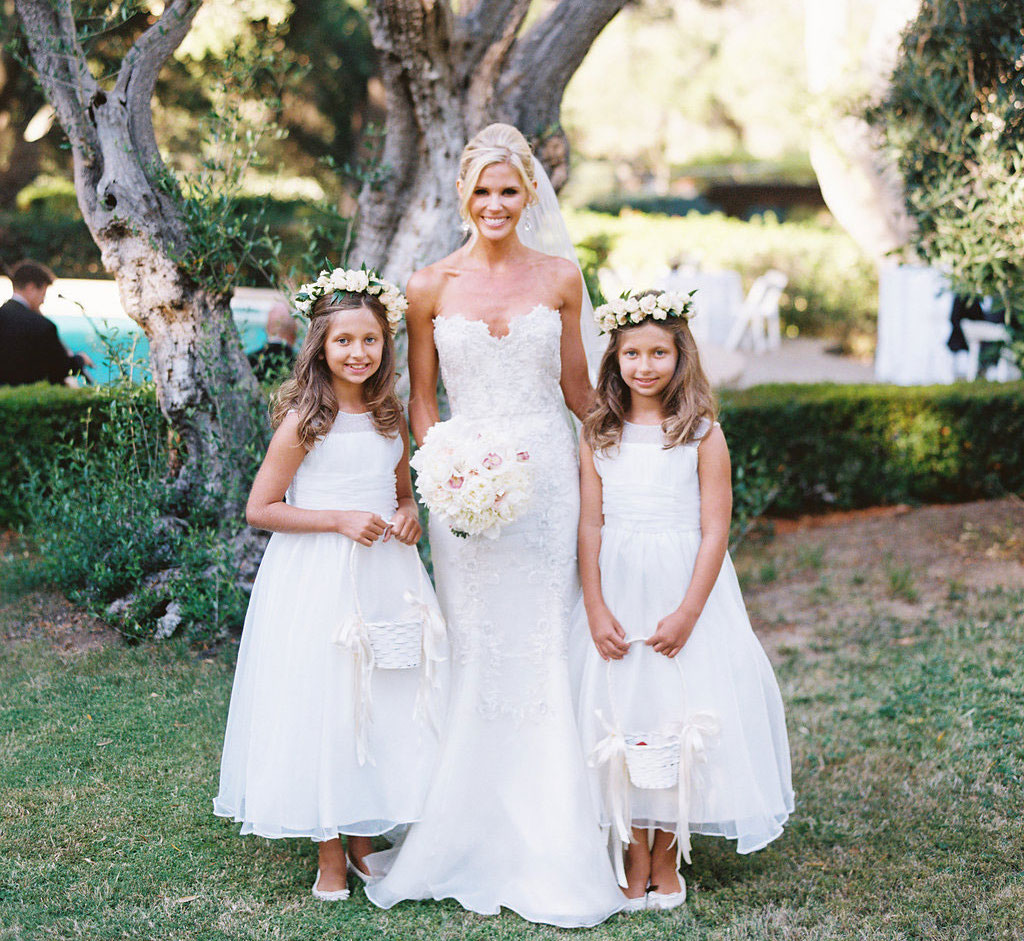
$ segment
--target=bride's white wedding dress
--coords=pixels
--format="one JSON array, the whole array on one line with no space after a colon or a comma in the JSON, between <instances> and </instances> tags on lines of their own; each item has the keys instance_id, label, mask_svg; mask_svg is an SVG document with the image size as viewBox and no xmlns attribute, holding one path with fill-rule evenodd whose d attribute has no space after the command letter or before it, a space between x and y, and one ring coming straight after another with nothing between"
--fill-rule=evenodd
<instances>
[{"instance_id":1,"label":"bride's white wedding dress","mask_svg":"<svg viewBox=\"0 0 1024 941\"><path fill-rule=\"evenodd\" d=\"M561 318L556 310L541 306L512 320L507 336L493 336L485 323L454 316L436 319L434 330L442 374L454 414L470 417L482 429L496 427L528 451L535 473L530 511L503 530L499 540L456 538L443 523L431 523L430 535L439 599L446 617L452 649L451 697L435 776L420 820L397 849L370 858L370 869L388 874L367 888L370 899L385 908L405 899L453 898L472 911L493 915L504 905L531 920L570 928L600 923L623 905L588 790L584 759L575 723L567 661L567 625L578 589L576 559L578 476L575 439L559 386Z\"/></svg>"}]
</instances>

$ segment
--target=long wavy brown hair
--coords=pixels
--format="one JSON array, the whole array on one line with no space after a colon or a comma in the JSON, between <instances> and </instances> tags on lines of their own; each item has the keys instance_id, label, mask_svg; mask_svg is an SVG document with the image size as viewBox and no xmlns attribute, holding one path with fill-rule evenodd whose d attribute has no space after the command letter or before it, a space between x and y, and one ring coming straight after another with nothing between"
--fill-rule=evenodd
<instances>
[{"instance_id":1,"label":"long wavy brown hair","mask_svg":"<svg viewBox=\"0 0 1024 941\"><path fill-rule=\"evenodd\" d=\"M646 319L639 324L629 324L613 329L599 367L597 382L597 403L584 421L583 432L586 441L595 452L613 449L620 443L625 419L631 405L631 393L620 373L618 357L623 340L631 330L652 323L671 335L677 352L677 363L673 374L662 394L662 405L666 417L663 422L666 450L694 440L703 418L713 423L717 413L717 407L710 383L701 365L696 343L685 319L670 317L662 321ZM659 291L649 291L637 296L658 295Z\"/></svg>"},{"instance_id":2,"label":"long wavy brown hair","mask_svg":"<svg viewBox=\"0 0 1024 941\"><path fill-rule=\"evenodd\" d=\"M395 393L395 349L384 306L375 296L361 293L341 292L319 298L311 310L308 330L289 379L282 385L275 398L272 411L272 424L276 428L291 410L298 412L298 439L307 451L331 429L338 412L338 405L323 351L332 316L335 312L365 308L374 315L380 326L383 338L381 362L375 373L366 380L362 387L363 398L376 430L387 437L396 437L401 427L402 407Z\"/></svg>"}]
</instances>

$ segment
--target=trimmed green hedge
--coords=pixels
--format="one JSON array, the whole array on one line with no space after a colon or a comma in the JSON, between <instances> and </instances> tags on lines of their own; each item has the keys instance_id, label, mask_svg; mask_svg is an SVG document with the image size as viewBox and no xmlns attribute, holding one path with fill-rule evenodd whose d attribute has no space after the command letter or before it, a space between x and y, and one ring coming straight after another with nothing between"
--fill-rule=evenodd
<instances>
[{"instance_id":1,"label":"trimmed green hedge","mask_svg":"<svg viewBox=\"0 0 1024 941\"><path fill-rule=\"evenodd\" d=\"M904 502L954 502L1024 491L1024 383L977 383L934 387L810 385L773 385L722 394L722 423L729 442L735 472L754 467L780 487L771 511L793 513L833 508L853 508ZM0 424L8 441L0 452L0 486L5 497L0 506L0 524L24 521L19 489L29 467L45 469L58 443L84 439L88 414L90 428L100 429L113 392L102 389L77 390L40 385L0 389ZM139 396L151 404L153 421L161 421L153 399Z\"/></svg>"},{"instance_id":2,"label":"trimmed green hedge","mask_svg":"<svg viewBox=\"0 0 1024 941\"><path fill-rule=\"evenodd\" d=\"M0 493L4 494L0 506L0 525L9 525L25 522L25 503L22 485L31 470L45 471L52 462L58 445L84 441L91 429L97 430L102 427L114 393L108 388L100 386L76 389L40 383L15 387L0 386L0 425L6 442L0 452ZM140 396L151 410L154 422L160 419L154 396L142 392Z\"/></svg>"},{"instance_id":3,"label":"trimmed green hedge","mask_svg":"<svg viewBox=\"0 0 1024 941\"><path fill-rule=\"evenodd\" d=\"M993 384L981 382L932 387L901 387L874 385L770 385L722 395L722 419L735 467L743 467L753 455L777 473L780 488L772 512L793 513L831 508L856 508L905 502L958 502L1024 490L1024 383Z\"/></svg>"}]
</instances>

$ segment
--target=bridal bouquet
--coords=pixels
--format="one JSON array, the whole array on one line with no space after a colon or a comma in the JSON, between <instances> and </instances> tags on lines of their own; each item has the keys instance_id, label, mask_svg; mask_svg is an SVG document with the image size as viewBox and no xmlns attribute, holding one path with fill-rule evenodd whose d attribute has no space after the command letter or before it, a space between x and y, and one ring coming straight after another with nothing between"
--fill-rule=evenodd
<instances>
[{"instance_id":1,"label":"bridal bouquet","mask_svg":"<svg viewBox=\"0 0 1024 941\"><path fill-rule=\"evenodd\" d=\"M417 473L417 489L430 512L444 518L456 536L482 535L491 539L497 538L502 527L518 518L529 502L531 490L530 455L496 431L481 432L458 418L433 425L410 463Z\"/></svg>"}]
</instances>

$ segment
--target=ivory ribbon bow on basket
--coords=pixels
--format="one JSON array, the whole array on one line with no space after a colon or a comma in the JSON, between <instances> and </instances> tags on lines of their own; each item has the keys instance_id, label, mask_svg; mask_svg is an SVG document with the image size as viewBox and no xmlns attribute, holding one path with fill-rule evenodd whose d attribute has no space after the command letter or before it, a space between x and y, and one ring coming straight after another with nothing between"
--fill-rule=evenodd
<instances>
[{"instance_id":1,"label":"ivory ribbon bow on basket","mask_svg":"<svg viewBox=\"0 0 1024 941\"><path fill-rule=\"evenodd\" d=\"M408 610L400 621L382 622L366 622L359 600L356 576L356 562L359 546L353 541L349 567L354 612L341 622L333 638L333 643L352 651L355 666L353 696L355 719L357 758L360 765L374 761L368 750L368 731L372 721L372 680L377 661L370 636L370 627L393 628L417 625L421 636L419 664L421 673L414 709L414 721L427 723L436 734L439 730L436 699L441 686L439 664L445 660L444 649L446 635L445 624L437 608L426 600L422 566L417 557L418 583L416 592L406 588L402 596Z\"/></svg>"},{"instance_id":2,"label":"ivory ribbon bow on basket","mask_svg":"<svg viewBox=\"0 0 1024 941\"><path fill-rule=\"evenodd\" d=\"M615 706L611 680L612 660L607 665L609 700L612 716L610 722L599 708L594 714L606 734L594 746L587 760L591 767L606 766L605 805L611 822L609 835L615 872L620 885L626 887L623 853L632 840L632 817L630 803L630 775L627 757L627 742ZM685 702L685 683L681 665L676 658L684 695L684 719L667 728L661 735L649 737L678 742L677 792L677 817L675 837L677 868L681 857L689 864L691 847L689 826L695 774L699 765L707 764L709 748L719 734L720 724L716 715L708 711L687 712Z\"/></svg>"}]
</instances>

